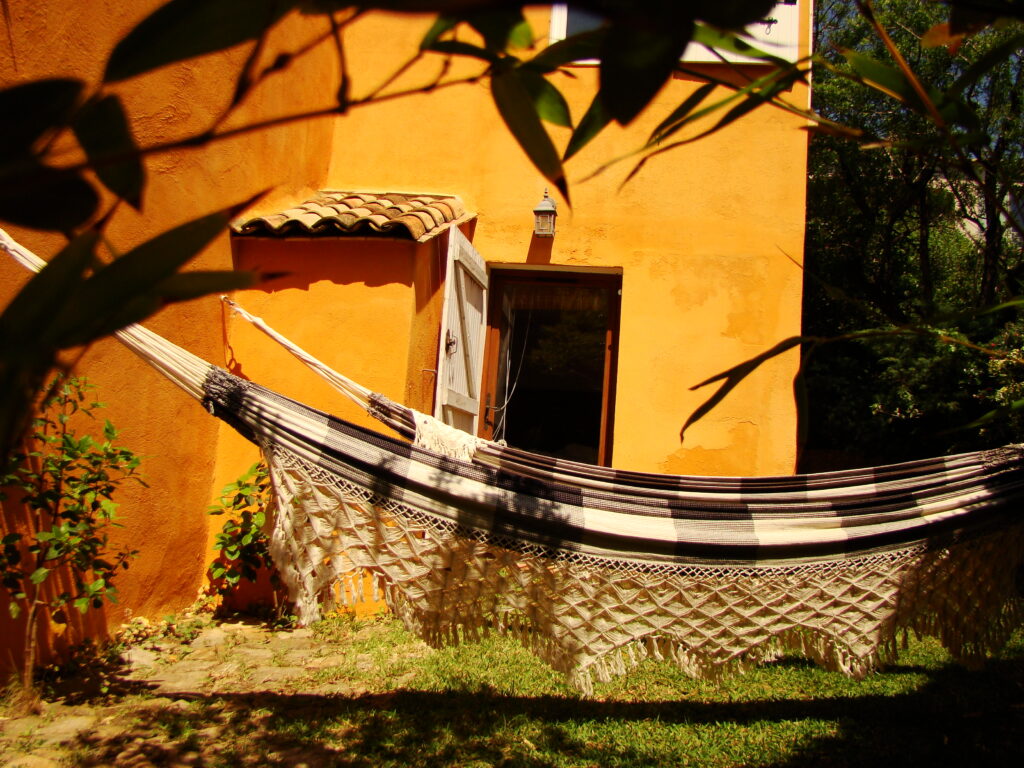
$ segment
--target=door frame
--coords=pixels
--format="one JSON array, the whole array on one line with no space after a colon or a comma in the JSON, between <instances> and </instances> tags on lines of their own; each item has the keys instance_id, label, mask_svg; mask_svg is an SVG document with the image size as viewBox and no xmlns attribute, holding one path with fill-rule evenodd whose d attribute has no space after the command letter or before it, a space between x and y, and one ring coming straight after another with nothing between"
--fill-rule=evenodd
<instances>
[{"instance_id":1,"label":"door frame","mask_svg":"<svg viewBox=\"0 0 1024 768\"><path fill-rule=\"evenodd\" d=\"M478 435L486 439L493 439L494 420L492 416L499 368L503 286L513 283L545 283L606 288L609 292L609 310L605 338L605 356L602 387L602 403L598 450L598 465L611 466L614 426L614 415L617 380L618 348L620 333L622 270L597 271L555 267L525 268L519 265L499 266L490 263L485 345L481 394L481 410Z\"/></svg>"}]
</instances>

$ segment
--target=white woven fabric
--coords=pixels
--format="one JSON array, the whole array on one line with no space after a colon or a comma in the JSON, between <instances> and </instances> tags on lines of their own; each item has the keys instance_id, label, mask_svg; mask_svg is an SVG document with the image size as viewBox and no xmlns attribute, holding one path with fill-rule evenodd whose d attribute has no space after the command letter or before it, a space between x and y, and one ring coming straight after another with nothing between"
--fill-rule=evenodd
<instances>
[{"instance_id":1,"label":"white woven fabric","mask_svg":"<svg viewBox=\"0 0 1024 768\"><path fill-rule=\"evenodd\" d=\"M303 624L318 620L322 611L367 600L362 584L367 572L392 609L411 630L435 647L475 639L491 632L510 633L585 692L649 656L669 659L691 675L712 677L796 650L826 667L858 677L894 657L899 632L912 631L936 635L958 660L971 664L1004 643L1020 617L1013 569L1008 567L1024 543L1020 526L937 550L923 545L851 559L775 567L730 567L720 564L655 567L577 554L553 560L548 552L508 548L467 535L458 526L350 485L277 447L267 451L279 506L271 548Z\"/></svg>"}]
</instances>

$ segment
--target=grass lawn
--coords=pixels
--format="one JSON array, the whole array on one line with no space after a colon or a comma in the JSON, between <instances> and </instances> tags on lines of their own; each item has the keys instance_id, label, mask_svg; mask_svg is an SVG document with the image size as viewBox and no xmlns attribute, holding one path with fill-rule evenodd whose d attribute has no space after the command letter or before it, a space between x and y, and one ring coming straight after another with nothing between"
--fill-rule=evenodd
<instances>
[{"instance_id":1,"label":"grass lawn","mask_svg":"<svg viewBox=\"0 0 1024 768\"><path fill-rule=\"evenodd\" d=\"M135 734L156 735L183 759L169 764L223 766L873 766L900 765L1019 766L1024 724L1024 633L1019 632L1004 653L980 670L968 671L952 664L933 640L913 641L895 665L857 682L822 670L798 658L787 658L719 683L693 681L666 664L649 662L629 676L597 687L594 698L583 699L554 673L512 642L499 639L440 651L428 650L391 619L360 621L333 618L313 628L318 644L331 646L339 663L309 669L301 681L271 692L209 694L136 715ZM115 765L113 750L83 743L67 756L71 765Z\"/></svg>"}]
</instances>

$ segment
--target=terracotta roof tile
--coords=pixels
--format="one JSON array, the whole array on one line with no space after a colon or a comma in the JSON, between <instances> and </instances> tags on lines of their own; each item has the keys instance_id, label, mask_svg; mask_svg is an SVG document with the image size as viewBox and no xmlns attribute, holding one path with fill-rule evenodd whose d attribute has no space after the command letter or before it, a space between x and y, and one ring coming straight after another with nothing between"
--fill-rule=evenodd
<instances>
[{"instance_id":1,"label":"terracotta roof tile","mask_svg":"<svg viewBox=\"0 0 1024 768\"><path fill-rule=\"evenodd\" d=\"M231 227L237 235L270 236L377 235L410 239L423 242L435 237L450 226L473 218L475 214L468 213L459 197L422 194L368 193L321 191L314 198L280 212L239 219Z\"/></svg>"}]
</instances>

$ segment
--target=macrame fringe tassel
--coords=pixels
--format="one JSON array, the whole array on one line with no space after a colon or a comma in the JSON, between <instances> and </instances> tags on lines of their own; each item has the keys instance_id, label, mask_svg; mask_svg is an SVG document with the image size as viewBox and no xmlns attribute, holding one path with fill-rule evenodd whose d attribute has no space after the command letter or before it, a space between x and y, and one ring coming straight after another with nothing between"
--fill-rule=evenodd
<instances>
[{"instance_id":1,"label":"macrame fringe tassel","mask_svg":"<svg viewBox=\"0 0 1024 768\"><path fill-rule=\"evenodd\" d=\"M692 677L714 680L793 653L850 676L861 677L896 658L909 633L937 636L956 659L971 664L1002 647L1023 616L1015 578L1024 556L1024 526L1019 525L942 548L925 546L838 561L741 570L713 564L658 568L560 552L555 556L540 547L509 548L462 531L456 526L325 475L294 457L271 451L267 454L279 506L270 549L303 625L319 619L322 606L353 606L382 598L409 630L434 648L478 641L492 633L507 634L559 672L584 694L650 659L669 662Z\"/></svg>"}]
</instances>

